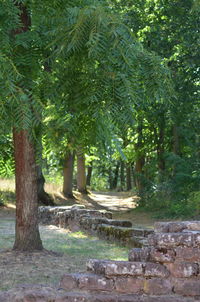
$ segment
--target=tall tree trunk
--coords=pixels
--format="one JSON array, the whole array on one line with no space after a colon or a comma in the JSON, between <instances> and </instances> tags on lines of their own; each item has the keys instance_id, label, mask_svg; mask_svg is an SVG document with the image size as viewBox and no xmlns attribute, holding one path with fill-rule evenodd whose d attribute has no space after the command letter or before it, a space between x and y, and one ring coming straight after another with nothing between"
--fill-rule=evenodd
<instances>
[{"instance_id":1,"label":"tall tree trunk","mask_svg":"<svg viewBox=\"0 0 200 302\"><path fill-rule=\"evenodd\" d=\"M131 166L128 162L126 165L126 183L127 191L131 190L132 189L131 174Z\"/></svg>"},{"instance_id":2,"label":"tall tree trunk","mask_svg":"<svg viewBox=\"0 0 200 302\"><path fill-rule=\"evenodd\" d=\"M86 179L85 162L85 157L83 153L81 152L77 152L77 188L80 193L87 194L88 192L86 186Z\"/></svg>"},{"instance_id":3,"label":"tall tree trunk","mask_svg":"<svg viewBox=\"0 0 200 302\"><path fill-rule=\"evenodd\" d=\"M121 188L120 188L122 192L124 190L125 178L124 172L125 166L124 162L122 161L121 160L120 167L120 184Z\"/></svg>"},{"instance_id":4,"label":"tall tree trunk","mask_svg":"<svg viewBox=\"0 0 200 302\"><path fill-rule=\"evenodd\" d=\"M42 169L40 165L37 165L36 169L37 171L37 185L38 199L38 203L40 203L47 206L53 206L55 205L52 198L51 197L44 189L45 180L44 176L42 172Z\"/></svg>"},{"instance_id":5,"label":"tall tree trunk","mask_svg":"<svg viewBox=\"0 0 200 302\"><path fill-rule=\"evenodd\" d=\"M114 171L114 176L113 180L112 189L116 189L117 187L118 182L119 170L120 166L120 162L118 161L116 165L115 172Z\"/></svg>"},{"instance_id":6,"label":"tall tree trunk","mask_svg":"<svg viewBox=\"0 0 200 302\"><path fill-rule=\"evenodd\" d=\"M138 128L137 126L138 139L137 143L135 144L135 148L137 156L135 163L135 179L136 187L140 195L142 194L143 190L143 169L145 162L145 157L144 152L142 149L144 144L143 141L143 123L140 117L139 121Z\"/></svg>"},{"instance_id":7,"label":"tall tree trunk","mask_svg":"<svg viewBox=\"0 0 200 302\"><path fill-rule=\"evenodd\" d=\"M64 164L63 177L64 175L63 189L63 193L65 197L70 198L74 198L73 191L73 173L74 165L75 153L70 151L68 151L65 158Z\"/></svg>"},{"instance_id":8,"label":"tall tree trunk","mask_svg":"<svg viewBox=\"0 0 200 302\"><path fill-rule=\"evenodd\" d=\"M42 170L42 125L40 124L37 128L36 134L37 138L37 145L36 150L37 148L37 154L38 162L36 167L37 171L37 183L38 199L38 203L41 204L48 206L52 206L55 205L53 200L49 194L45 191L44 187L45 183L45 179Z\"/></svg>"},{"instance_id":9,"label":"tall tree trunk","mask_svg":"<svg viewBox=\"0 0 200 302\"><path fill-rule=\"evenodd\" d=\"M38 223L38 213L37 190L37 176L35 156L35 151L34 144L30 140L28 132L25 130L21 130L17 132L15 128L13 131L14 148L15 166L16 197L16 227L14 249L17 250L29 251L36 250L43 250L42 242L40 238ZM29 31L31 24L30 14L29 16L28 10L24 4L17 1L15 1L15 4L19 10L19 16L21 23L20 27L13 31L13 36Z\"/></svg>"},{"instance_id":10,"label":"tall tree trunk","mask_svg":"<svg viewBox=\"0 0 200 302\"><path fill-rule=\"evenodd\" d=\"M86 185L89 186L91 185L91 181L92 173L93 166L92 161L88 167L87 172Z\"/></svg>"},{"instance_id":11,"label":"tall tree trunk","mask_svg":"<svg viewBox=\"0 0 200 302\"><path fill-rule=\"evenodd\" d=\"M38 225L38 214L37 191L37 175L35 157L34 146L32 142L30 142L27 131L23 130L17 133L15 129L13 134L14 142L15 170L16 192L16 230L14 248L16 250L30 251L35 250L43 250L42 242L40 238L39 230Z\"/></svg>"},{"instance_id":12,"label":"tall tree trunk","mask_svg":"<svg viewBox=\"0 0 200 302\"><path fill-rule=\"evenodd\" d=\"M135 168L136 178L135 176L136 187L140 195L142 194L143 190L143 182L142 178L143 174L143 169L145 162L145 157L143 156L141 156L137 158L135 164Z\"/></svg>"}]
</instances>

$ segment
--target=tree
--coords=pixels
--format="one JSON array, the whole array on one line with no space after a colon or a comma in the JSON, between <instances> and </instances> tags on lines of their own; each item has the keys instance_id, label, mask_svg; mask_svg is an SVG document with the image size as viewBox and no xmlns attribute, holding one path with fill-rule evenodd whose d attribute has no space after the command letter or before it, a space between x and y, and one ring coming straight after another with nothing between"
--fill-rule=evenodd
<instances>
[{"instance_id":1,"label":"tree","mask_svg":"<svg viewBox=\"0 0 200 302\"><path fill-rule=\"evenodd\" d=\"M154 0L146 1L141 0L136 2L120 0L120 1L111 0L113 10L118 11L126 18L126 21L145 48L158 54L165 60L171 71L172 77L174 84L174 95L170 104L161 107L159 102L152 100L143 107L143 121L145 121L144 134L144 145L142 149L147 154L144 168L145 172L145 190L150 192L147 196L147 203L149 203L149 196L157 196L157 200L170 199L173 208L174 201L181 200L183 201L179 208L184 209L186 197L191 190L198 190L199 186L199 173L195 173L199 170L199 159L194 155L199 147L198 140L199 133L198 124L199 119L198 104L199 94L198 90L199 82L198 58L199 54L198 46L199 32L198 28L199 20L199 1L191 0L183 2L178 0L170 1L158 1ZM163 204L158 201L161 207Z\"/></svg>"},{"instance_id":2,"label":"tree","mask_svg":"<svg viewBox=\"0 0 200 302\"><path fill-rule=\"evenodd\" d=\"M35 142L37 138L35 129L41 122L42 110L47 111L47 107L63 108L63 112L59 111L58 121L61 125L68 117L74 121L73 127L78 129L75 145L76 149L80 146L85 148L92 137L99 132L101 136L105 136L104 131L108 132L103 125L105 121L109 121L109 129L115 129L116 125L115 119L122 119L128 116L132 119L135 104L146 98L160 99L169 95L171 87L170 76L165 65L159 57L146 51L134 37L132 33L119 17L114 15L109 7L103 5L105 1L98 2L90 1L83 4L78 1L70 8L65 0L55 1L15 1L10 0L0 2L0 7L3 17L0 21L1 29L0 34L3 42L3 46L0 52L0 78L3 91L0 97L2 109L1 116L4 121L8 121L8 125L13 126L16 169L16 188L17 204L16 239L14 248L24 250L42 249L42 245L39 235L37 217L37 183ZM66 81L63 75L64 70L64 76L71 75ZM70 136L65 145L71 140ZM50 68L51 72L45 73ZM76 106L71 106L73 101Z\"/></svg>"},{"instance_id":3,"label":"tree","mask_svg":"<svg viewBox=\"0 0 200 302\"><path fill-rule=\"evenodd\" d=\"M38 227L38 209L37 180L37 176L35 152L34 142L31 139L27 130L14 128L13 133L15 161L16 191L16 233L14 247L15 250L39 250L43 249ZM31 22L30 16L27 8L24 4L16 2L16 6L18 10L20 22L19 27L15 29L13 34L15 38L21 34L25 34L30 30ZM24 83L24 88L29 90L29 95L27 101L27 106L32 110L31 102L32 94L30 88L26 87L26 83ZM24 77L28 76L29 67L19 66L18 67ZM27 53L27 49L19 46L14 55L20 56L22 52Z\"/></svg>"},{"instance_id":4,"label":"tree","mask_svg":"<svg viewBox=\"0 0 200 302\"><path fill-rule=\"evenodd\" d=\"M75 152L70 150L69 149L66 153L66 158L65 156L64 162L63 179L64 177L63 184L63 193L65 197L74 199L73 190L73 172L75 156Z\"/></svg>"}]
</instances>

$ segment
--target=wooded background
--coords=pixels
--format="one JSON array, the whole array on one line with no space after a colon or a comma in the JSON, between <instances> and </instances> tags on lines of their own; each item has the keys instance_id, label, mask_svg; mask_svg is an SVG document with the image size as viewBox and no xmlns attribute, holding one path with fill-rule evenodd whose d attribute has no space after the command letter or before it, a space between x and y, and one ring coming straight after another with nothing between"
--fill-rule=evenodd
<instances>
[{"instance_id":1,"label":"wooded background","mask_svg":"<svg viewBox=\"0 0 200 302\"><path fill-rule=\"evenodd\" d=\"M168 216L198 215L200 211L200 139L199 124L200 120L199 101L199 21L200 4L198 0L159 0L104 0L100 1L80 0L69 1L65 0L48 1L28 0L0 0L0 7L0 155L0 177L12 177L16 173L17 195L21 208L27 198L28 190L32 192L33 207L36 212L34 200L38 199L45 204L51 204L52 200L43 190L44 179L63 182L63 192L66 197L73 198L73 188L87 194L88 190L131 190L141 197L139 205L148 209L156 209ZM25 179L36 185L29 188ZM35 166L32 171L28 168ZM30 206L30 215L33 210Z\"/></svg>"}]
</instances>

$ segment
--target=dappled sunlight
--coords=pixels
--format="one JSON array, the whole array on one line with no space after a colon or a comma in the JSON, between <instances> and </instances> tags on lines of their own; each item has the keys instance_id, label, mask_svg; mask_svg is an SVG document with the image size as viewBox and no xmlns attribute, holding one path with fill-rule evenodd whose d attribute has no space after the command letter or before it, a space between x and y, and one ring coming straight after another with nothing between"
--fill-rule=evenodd
<instances>
[{"instance_id":1,"label":"dappled sunlight","mask_svg":"<svg viewBox=\"0 0 200 302\"><path fill-rule=\"evenodd\" d=\"M0 178L0 187L2 191L13 191L11 192L15 191L15 179L13 178L10 179Z\"/></svg>"},{"instance_id":2,"label":"dappled sunlight","mask_svg":"<svg viewBox=\"0 0 200 302\"><path fill-rule=\"evenodd\" d=\"M121 195L117 193L111 193L107 192L105 193L92 193L90 197L96 202L100 205L106 207L110 210L117 211L122 211L136 208L137 204L138 197L136 196L132 196L126 197L125 194Z\"/></svg>"},{"instance_id":3,"label":"dappled sunlight","mask_svg":"<svg viewBox=\"0 0 200 302\"><path fill-rule=\"evenodd\" d=\"M12 209L16 209L16 205L9 203L8 204L7 202L6 207Z\"/></svg>"},{"instance_id":4,"label":"dappled sunlight","mask_svg":"<svg viewBox=\"0 0 200 302\"><path fill-rule=\"evenodd\" d=\"M76 232L74 233L70 233L69 236L73 238L79 238L79 239L83 238L87 238L89 237L85 234L81 232Z\"/></svg>"}]
</instances>

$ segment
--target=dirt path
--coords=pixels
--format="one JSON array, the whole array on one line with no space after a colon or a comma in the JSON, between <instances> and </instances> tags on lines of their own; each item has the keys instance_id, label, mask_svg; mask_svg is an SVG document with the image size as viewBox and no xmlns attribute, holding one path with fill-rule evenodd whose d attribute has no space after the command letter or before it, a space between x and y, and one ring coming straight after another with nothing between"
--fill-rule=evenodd
<instances>
[{"instance_id":1,"label":"dirt path","mask_svg":"<svg viewBox=\"0 0 200 302\"><path fill-rule=\"evenodd\" d=\"M82 200L87 206L96 208L97 209L105 209L111 211L125 211L136 208L136 203L138 199L137 196L131 195L130 193L120 192L92 192L91 194L82 198Z\"/></svg>"},{"instance_id":2,"label":"dirt path","mask_svg":"<svg viewBox=\"0 0 200 302\"><path fill-rule=\"evenodd\" d=\"M75 203L82 204L86 206L87 208L98 209L98 210L103 209L113 212L113 218L123 220L130 220L134 226L145 227L153 227L153 225L156 220L155 218L152 218L151 214L135 210L137 206L138 197L132 193L128 192L93 192L88 195L82 195L76 192L75 191L76 200L68 200L63 197L60 193L55 196L55 200L59 202L60 204L65 205L71 205Z\"/></svg>"}]
</instances>

